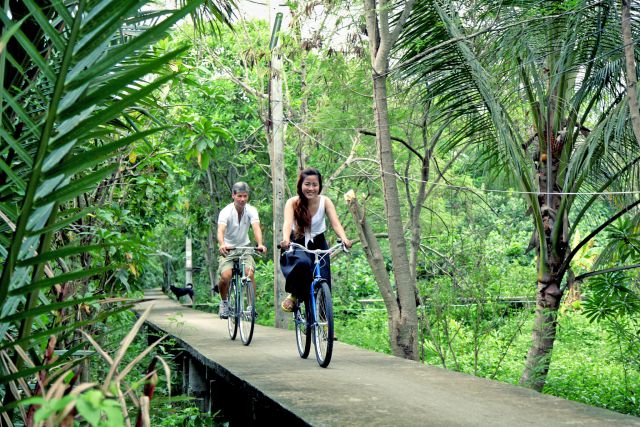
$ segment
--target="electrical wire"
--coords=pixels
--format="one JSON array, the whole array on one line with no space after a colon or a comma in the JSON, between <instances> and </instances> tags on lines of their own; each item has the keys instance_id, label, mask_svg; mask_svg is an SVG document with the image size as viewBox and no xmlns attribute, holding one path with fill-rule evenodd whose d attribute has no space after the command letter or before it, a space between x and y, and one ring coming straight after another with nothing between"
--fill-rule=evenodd
<instances>
[{"instance_id":1,"label":"electrical wire","mask_svg":"<svg viewBox=\"0 0 640 427\"><path fill-rule=\"evenodd\" d=\"M614 195L635 195L640 194L640 190L624 191L596 192L551 192L535 191L531 192L514 190L507 190L480 188L463 185L456 185L434 182L408 177L403 177L396 173L392 173L381 171L384 174L393 176L397 179L403 181L407 180L419 184L424 183L438 187L462 191L472 191L488 193L514 194L523 195L533 195L540 196L549 194L558 196L571 195L611 196ZM348 156L332 148L299 127L298 124L286 118L285 120L318 145L323 147L328 151L346 160ZM368 176L370 172L359 169L359 172L363 173Z\"/></svg>"}]
</instances>

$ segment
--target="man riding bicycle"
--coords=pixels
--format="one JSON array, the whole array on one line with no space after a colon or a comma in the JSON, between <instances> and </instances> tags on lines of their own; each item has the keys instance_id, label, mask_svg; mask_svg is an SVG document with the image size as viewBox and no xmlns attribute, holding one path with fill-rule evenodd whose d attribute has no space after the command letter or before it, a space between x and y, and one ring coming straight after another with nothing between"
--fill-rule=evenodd
<instances>
[{"instance_id":1,"label":"man riding bicycle","mask_svg":"<svg viewBox=\"0 0 640 427\"><path fill-rule=\"evenodd\" d=\"M234 260L240 258L243 254L232 249L238 246L247 246L251 243L248 234L250 225L257 244L257 251L266 253L267 249L263 244L258 212L254 207L248 204L250 188L246 182L236 182L232 187L232 202L220 211L217 223L217 239L219 247L218 269L219 279L218 285L221 298L219 309L219 318L226 319L229 315L228 293ZM255 263L251 255L246 254L245 259L245 272L250 278L255 287L254 275Z\"/></svg>"}]
</instances>

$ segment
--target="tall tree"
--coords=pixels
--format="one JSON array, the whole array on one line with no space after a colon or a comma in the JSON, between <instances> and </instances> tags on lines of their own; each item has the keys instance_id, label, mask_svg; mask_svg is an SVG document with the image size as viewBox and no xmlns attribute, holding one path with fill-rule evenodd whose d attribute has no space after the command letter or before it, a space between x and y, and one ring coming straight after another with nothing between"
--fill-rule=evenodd
<instances>
[{"instance_id":1,"label":"tall tree","mask_svg":"<svg viewBox=\"0 0 640 427\"><path fill-rule=\"evenodd\" d=\"M572 282L571 263L580 249L620 217L635 210L639 202L632 192L638 188L639 149L629 125L629 109L625 106L626 88L622 87L624 64L620 20L615 1L599 2L585 0L577 2L525 1L502 2L498 5L479 1L462 8L437 1L422 1L417 4L401 44L405 51L404 71L426 84L425 99L435 100L445 109L453 111L460 124L475 131L478 151L493 170L505 171L529 205L535 229L531 245L536 250L538 271L536 319L521 384L542 390L549 369L556 332L558 311L562 297ZM614 192L608 218L589 232L572 248L571 243L581 227L587 227L584 216L600 201L602 192Z\"/></svg>"},{"instance_id":2,"label":"tall tree","mask_svg":"<svg viewBox=\"0 0 640 427\"><path fill-rule=\"evenodd\" d=\"M640 111L638 103L637 77L634 45L631 16L631 0L622 0L622 13L621 18L622 28L622 38L624 46L625 66L626 67L625 78L628 94L628 101L632 127L636 140L640 146Z\"/></svg>"},{"instance_id":3,"label":"tall tree","mask_svg":"<svg viewBox=\"0 0 640 427\"><path fill-rule=\"evenodd\" d=\"M376 141L380 165L380 171L383 185L385 212L389 227L388 231L397 296L395 300L388 295L385 302L389 318L389 326L392 348L395 355L410 359L418 359L417 346L416 280L409 267L409 261L400 208L400 198L396 180L393 148L391 142L387 98L387 77L389 69L389 55L400 34L413 6L414 0L403 1L396 5L384 0L365 0L364 12L369 43L372 72L374 107L374 116L376 128ZM394 23L391 22L395 6L399 7L399 15Z\"/></svg>"}]
</instances>

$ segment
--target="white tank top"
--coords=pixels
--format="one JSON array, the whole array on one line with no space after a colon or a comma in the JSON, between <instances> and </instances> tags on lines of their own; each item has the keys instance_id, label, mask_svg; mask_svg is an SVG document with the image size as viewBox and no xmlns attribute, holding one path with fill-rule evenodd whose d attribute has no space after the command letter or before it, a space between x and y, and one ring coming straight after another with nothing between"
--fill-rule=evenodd
<instances>
[{"instance_id":1,"label":"white tank top","mask_svg":"<svg viewBox=\"0 0 640 427\"><path fill-rule=\"evenodd\" d=\"M317 212L313 216L311 220L311 224L310 229L305 231L305 247L311 241L313 243L314 237L326 231L325 214L325 196L321 195L319 204ZM292 226L292 230L296 231L295 230L295 220Z\"/></svg>"}]
</instances>

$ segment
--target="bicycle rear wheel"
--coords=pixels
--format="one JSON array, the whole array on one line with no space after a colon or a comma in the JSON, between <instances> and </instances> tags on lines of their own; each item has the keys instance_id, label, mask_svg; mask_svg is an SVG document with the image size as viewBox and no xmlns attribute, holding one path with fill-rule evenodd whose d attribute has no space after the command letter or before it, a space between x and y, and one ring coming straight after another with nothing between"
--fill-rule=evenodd
<instances>
[{"instance_id":1,"label":"bicycle rear wheel","mask_svg":"<svg viewBox=\"0 0 640 427\"><path fill-rule=\"evenodd\" d=\"M311 330L307 310L308 304L303 301L299 301L294 309L293 316L295 324L296 342L298 351L301 358L307 358L310 352L311 340Z\"/></svg>"},{"instance_id":2,"label":"bicycle rear wheel","mask_svg":"<svg viewBox=\"0 0 640 427\"><path fill-rule=\"evenodd\" d=\"M230 283L228 294L229 307L228 326L229 337L234 341L237 335L238 325L237 319L238 315L237 307L238 303L237 278L233 277Z\"/></svg>"},{"instance_id":3,"label":"bicycle rear wheel","mask_svg":"<svg viewBox=\"0 0 640 427\"><path fill-rule=\"evenodd\" d=\"M251 341L254 329L255 314L254 291L252 281L248 280L242 284L239 301L239 323L241 340L244 345L249 345Z\"/></svg>"},{"instance_id":4,"label":"bicycle rear wheel","mask_svg":"<svg viewBox=\"0 0 640 427\"><path fill-rule=\"evenodd\" d=\"M329 364L332 356L334 330L332 297L328 283L322 280L317 283L317 288L315 296L315 319L313 331L316 357L318 364L325 369Z\"/></svg>"}]
</instances>

